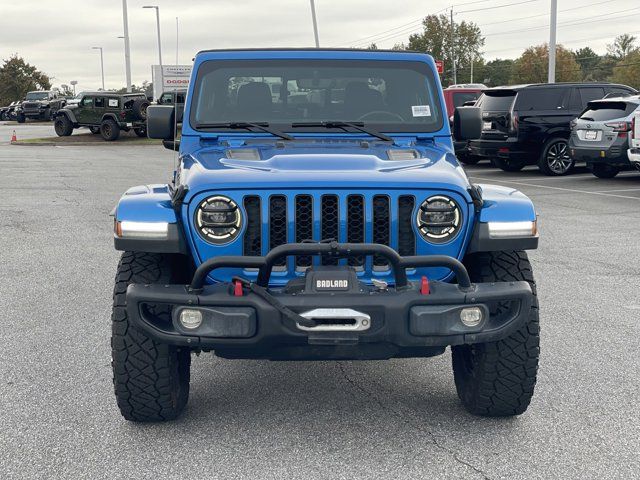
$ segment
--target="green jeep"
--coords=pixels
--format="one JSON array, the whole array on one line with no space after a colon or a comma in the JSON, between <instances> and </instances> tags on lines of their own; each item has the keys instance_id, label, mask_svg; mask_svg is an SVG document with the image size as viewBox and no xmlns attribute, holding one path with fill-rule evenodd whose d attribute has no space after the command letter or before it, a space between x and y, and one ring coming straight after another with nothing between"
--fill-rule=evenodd
<instances>
[{"instance_id":1,"label":"green jeep","mask_svg":"<svg viewBox=\"0 0 640 480\"><path fill-rule=\"evenodd\" d=\"M67 106L57 112L54 118L54 128L57 136L68 136L72 134L74 128L88 127L92 133L96 134L100 133L106 141L118 140L121 130L128 131L133 130L140 137L145 137L147 133L146 119L149 102L144 94L120 94L108 92L84 92L78 102Z\"/></svg>"}]
</instances>

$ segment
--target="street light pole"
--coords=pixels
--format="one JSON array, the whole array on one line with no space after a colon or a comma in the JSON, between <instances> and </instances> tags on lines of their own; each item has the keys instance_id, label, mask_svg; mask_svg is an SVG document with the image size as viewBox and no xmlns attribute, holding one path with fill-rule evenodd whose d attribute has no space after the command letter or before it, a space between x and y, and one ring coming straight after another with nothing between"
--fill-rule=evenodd
<instances>
[{"instance_id":1,"label":"street light pole","mask_svg":"<svg viewBox=\"0 0 640 480\"><path fill-rule=\"evenodd\" d=\"M142 8L148 9L150 8L155 9L156 13L157 27L158 45L159 63L162 68L163 62L162 64L161 39L160 23L159 14L159 7L157 6L143 6Z\"/></svg>"},{"instance_id":2,"label":"street light pole","mask_svg":"<svg viewBox=\"0 0 640 480\"><path fill-rule=\"evenodd\" d=\"M315 4L314 0L310 0L311 11L312 15L313 28L314 30L315 44L316 48L320 48L317 22L316 15Z\"/></svg>"},{"instance_id":3,"label":"street light pole","mask_svg":"<svg viewBox=\"0 0 640 480\"><path fill-rule=\"evenodd\" d=\"M453 7L451 7L450 17L451 19L451 56L452 66L453 80L453 84L457 84L457 73L455 53L455 46L454 42L455 28L453 17Z\"/></svg>"},{"instance_id":4,"label":"street light pole","mask_svg":"<svg viewBox=\"0 0 640 480\"><path fill-rule=\"evenodd\" d=\"M131 72L130 48L128 26L127 0L123 0L123 15L124 35L125 57L125 64L126 82L127 92L131 93L132 89Z\"/></svg>"},{"instance_id":5,"label":"street light pole","mask_svg":"<svg viewBox=\"0 0 640 480\"><path fill-rule=\"evenodd\" d=\"M103 55L103 48L101 47L92 47L92 49L99 50L100 50L101 71L102 81L102 90L105 90L104 70Z\"/></svg>"},{"instance_id":6,"label":"street light pole","mask_svg":"<svg viewBox=\"0 0 640 480\"><path fill-rule=\"evenodd\" d=\"M176 18L176 65L178 65L179 45L179 20L177 16Z\"/></svg>"},{"instance_id":7,"label":"street light pole","mask_svg":"<svg viewBox=\"0 0 640 480\"><path fill-rule=\"evenodd\" d=\"M548 61L548 83L555 83L556 57L556 40L557 18L557 0L551 0L550 23L550 33Z\"/></svg>"}]
</instances>

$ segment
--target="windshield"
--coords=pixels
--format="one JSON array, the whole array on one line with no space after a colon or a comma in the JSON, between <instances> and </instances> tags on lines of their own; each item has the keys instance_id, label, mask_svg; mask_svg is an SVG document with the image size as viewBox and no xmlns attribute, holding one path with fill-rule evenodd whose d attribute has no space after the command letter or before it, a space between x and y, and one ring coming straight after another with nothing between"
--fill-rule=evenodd
<instances>
[{"instance_id":1,"label":"windshield","mask_svg":"<svg viewBox=\"0 0 640 480\"><path fill-rule=\"evenodd\" d=\"M390 61L315 60L207 61L198 69L190 117L193 127L230 122L266 122L281 129L290 129L292 123L347 122L360 122L385 131L433 132L442 127L442 115L437 85L427 64L420 62ZM303 128L303 131L324 131L316 125Z\"/></svg>"},{"instance_id":2,"label":"windshield","mask_svg":"<svg viewBox=\"0 0 640 480\"><path fill-rule=\"evenodd\" d=\"M28 92L26 96L26 100L40 100L47 99L48 97L48 92Z\"/></svg>"},{"instance_id":3,"label":"windshield","mask_svg":"<svg viewBox=\"0 0 640 480\"><path fill-rule=\"evenodd\" d=\"M476 101L480 95L480 92L458 92L453 94L453 103L454 107L462 107L465 102L472 101Z\"/></svg>"}]
</instances>

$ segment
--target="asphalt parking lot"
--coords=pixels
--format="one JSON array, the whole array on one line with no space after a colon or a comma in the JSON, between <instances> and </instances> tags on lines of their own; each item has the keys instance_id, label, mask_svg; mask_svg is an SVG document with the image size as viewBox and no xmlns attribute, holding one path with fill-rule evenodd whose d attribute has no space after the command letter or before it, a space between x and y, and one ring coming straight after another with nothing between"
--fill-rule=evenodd
<instances>
[{"instance_id":1,"label":"asphalt parking lot","mask_svg":"<svg viewBox=\"0 0 640 480\"><path fill-rule=\"evenodd\" d=\"M541 247L531 255L539 290L542 332L540 373L534 399L527 413L514 419L483 419L466 414L456 396L449 357L371 362L278 362L223 360L204 354L193 361L191 399L184 415L174 423L141 425L124 422L117 409L112 390L109 343L111 292L118 254L113 250L110 211L124 189L137 184L166 182L174 165L173 153L156 146L119 147L115 145L53 147L0 145L0 167L3 178L0 196L0 478L320 478L325 479L380 478L581 478L636 478L640 469L640 344L640 240L640 172L626 172L611 180L599 180L585 171L564 178L547 178L532 169L512 175L482 165L466 168L473 181L518 187L534 200L540 215Z\"/></svg>"}]
</instances>

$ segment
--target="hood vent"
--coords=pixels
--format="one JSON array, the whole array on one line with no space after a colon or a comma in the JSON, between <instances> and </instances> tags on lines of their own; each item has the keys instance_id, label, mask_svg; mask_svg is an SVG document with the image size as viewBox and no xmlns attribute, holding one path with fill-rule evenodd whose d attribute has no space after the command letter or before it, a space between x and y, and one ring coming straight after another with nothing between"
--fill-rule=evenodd
<instances>
[{"instance_id":1,"label":"hood vent","mask_svg":"<svg viewBox=\"0 0 640 480\"><path fill-rule=\"evenodd\" d=\"M237 160L256 161L261 160L260 154L257 149L251 148L238 148L236 149L230 149L226 150L226 158L231 159Z\"/></svg>"},{"instance_id":2,"label":"hood vent","mask_svg":"<svg viewBox=\"0 0 640 480\"><path fill-rule=\"evenodd\" d=\"M397 161L407 161L414 160L420 158L419 154L416 150L412 149L392 149L387 152L390 160Z\"/></svg>"}]
</instances>

